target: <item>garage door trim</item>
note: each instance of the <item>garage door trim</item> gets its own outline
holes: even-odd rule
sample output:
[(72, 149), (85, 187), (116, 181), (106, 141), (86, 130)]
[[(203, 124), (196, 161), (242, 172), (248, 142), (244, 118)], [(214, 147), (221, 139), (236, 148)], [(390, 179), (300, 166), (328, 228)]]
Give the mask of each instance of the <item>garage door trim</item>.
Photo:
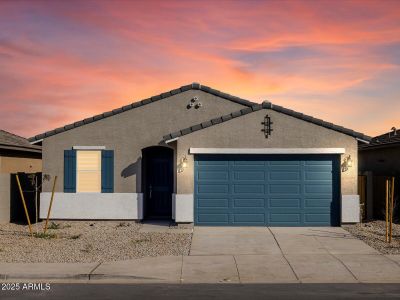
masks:
[(190, 148), (189, 151), (190, 154), (345, 154), (345, 148)]
[[(249, 226), (340, 226), (340, 155), (251, 155), (233, 154), (225, 155), (201, 154), (195, 156), (194, 181), (195, 185), (194, 198), (194, 219), (196, 225)], [(261, 169), (265, 173), (263, 177), (268, 179), (255, 182), (254, 190), (250, 185), (254, 183), (248, 180), (244, 185), (233, 178), (241, 163), (246, 165), (249, 160), (255, 168), (249, 170)], [(272, 182), (269, 178), (276, 171), (280, 172), (281, 167), (284, 172), (286, 162), (295, 161), (293, 168), (302, 174), (297, 180), (297, 188), (286, 183), (288, 179), (285, 174), (281, 182)], [(256, 203), (256, 198), (265, 198), (264, 205), (260, 212), (256, 210), (248, 213), (253, 215), (246, 216), (246, 209), (236, 210), (238, 194), (250, 192), (250, 196), (244, 195), (244, 199), (250, 199), (252, 194), (257, 194), (252, 201)], [(273, 191), (277, 184), (282, 183), (286, 186), (280, 187), (285, 195), (288, 188), (292, 188), (294, 193), (302, 200), (300, 205), (293, 204), (288, 209), (284, 208), (272, 193), (279, 193), (279, 186), (277, 191)], [(326, 179), (320, 178), (314, 174), (315, 170), (308, 166), (315, 164), (315, 161), (321, 161), (328, 168), (325, 172), (333, 174)], [(207, 221), (207, 216), (213, 217), (213, 213), (226, 220)], [(288, 220), (287, 222), (279, 220), (273, 220), (272, 215)], [(313, 197), (310, 193), (322, 193), (322, 195), (314, 195), (319, 202), (314, 201)], [(280, 211), (272, 208), (277, 203), (283, 215), (279, 216)], [(220, 204), (212, 203), (212, 198), (219, 198)], [(310, 185), (315, 190), (305, 191)], [(301, 219), (296, 220), (295, 214), (301, 215)], [(213, 176), (206, 179), (199, 179), (203, 176)], [(308, 175), (315, 177), (308, 182)], [(213, 164), (221, 162), (221, 168)], [(319, 184), (325, 186), (320, 192)], [(258, 206), (263, 205), (259, 203), (250, 206)], [(322, 219), (313, 219), (319, 215)], [(252, 161), (260, 161), (259, 165)], [(241, 205), (249, 205), (242, 201)], [(202, 216), (204, 221), (199, 221)], [(266, 214), (264, 220), (262, 214)], [(203, 174), (199, 173), (202, 168)], [(240, 221), (241, 216), (245, 219)], [(202, 209), (198, 207), (205, 205)], [(320, 206), (321, 210), (316, 209)], [(201, 198), (203, 203), (199, 202)], [(245, 171), (249, 171), (248, 167)]]

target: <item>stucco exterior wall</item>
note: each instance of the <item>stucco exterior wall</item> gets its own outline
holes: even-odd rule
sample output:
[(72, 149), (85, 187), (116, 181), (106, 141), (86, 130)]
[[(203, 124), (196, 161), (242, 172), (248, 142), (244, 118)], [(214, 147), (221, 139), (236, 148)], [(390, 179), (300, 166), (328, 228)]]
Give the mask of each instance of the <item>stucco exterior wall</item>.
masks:
[(359, 171), (362, 172), (372, 171), (376, 175), (388, 175), (386, 176), (397, 174), (400, 172), (400, 146), (396, 145), (398, 146), (374, 149), (364, 150), (360, 151), (359, 156)]
[(5, 173), (0, 173), (0, 223), (8, 223), (10, 220), (10, 175)]
[[(158, 145), (161, 141), (163, 136), (170, 133), (213, 118), (244, 108), (244, 106), (198, 90), (190, 90), (180, 94), (121, 113), (44, 139), (42, 146), (43, 168), (43, 173), (58, 177), (56, 192), (63, 192), (63, 155), (65, 149), (70, 149), (74, 146), (104, 146), (108, 149), (114, 149), (114, 192), (119, 193), (141, 193), (141, 183), (140, 178), (142, 149), (151, 146)], [(192, 108), (187, 110), (187, 105), (194, 96), (198, 96), (203, 106), (198, 109)], [(44, 182), (43, 192), (50, 192), (52, 182)]]
[(0, 173), (14, 173), (19, 172), (32, 173), (41, 172), (42, 170), (42, 160), (38, 158), (15, 157), (1, 156), (0, 159)]
[[(193, 193), (194, 187), (194, 164), (193, 162), (194, 156), (189, 154), (189, 148), (193, 147), (202, 148), (345, 148), (345, 152), (340, 159), (342, 163), (345, 155), (351, 155), (353, 162), (353, 166), (345, 172), (341, 172), (341, 190), (342, 194), (353, 195), (357, 194), (357, 143), (356, 139), (347, 135), (277, 112), (270, 110), (261, 110), (232, 120), (180, 137), (177, 143), (178, 147), (177, 156), (178, 160), (185, 155), (188, 159), (188, 168), (183, 172), (177, 174), (177, 194), (186, 194)], [(261, 130), (263, 127), (262, 123), (266, 114), (270, 116), (273, 123), (272, 128), (273, 128), (272, 135), (266, 138)]]

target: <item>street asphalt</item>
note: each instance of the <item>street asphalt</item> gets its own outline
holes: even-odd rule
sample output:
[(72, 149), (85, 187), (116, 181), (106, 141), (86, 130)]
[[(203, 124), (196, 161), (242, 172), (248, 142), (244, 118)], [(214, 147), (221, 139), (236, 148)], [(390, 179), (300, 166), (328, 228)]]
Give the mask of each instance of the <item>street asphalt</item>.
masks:
[(303, 300), (322, 299), (326, 300), (333, 299), (400, 299), (400, 284), (356, 284), (188, 284), (184, 285), (168, 284), (157, 285), (149, 284), (134, 285), (122, 284), (51, 284), (49, 290), (43, 291), (32, 291), (28, 290), (20, 291), (0, 291), (0, 299), (4, 300), (45, 299), (56, 299), (60, 300), (67, 299), (94, 299), (98, 300), (107, 299), (113, 300), (124, 299), (210, 299), (225, 299), (229, 300), (236, 299), (290, 299)]

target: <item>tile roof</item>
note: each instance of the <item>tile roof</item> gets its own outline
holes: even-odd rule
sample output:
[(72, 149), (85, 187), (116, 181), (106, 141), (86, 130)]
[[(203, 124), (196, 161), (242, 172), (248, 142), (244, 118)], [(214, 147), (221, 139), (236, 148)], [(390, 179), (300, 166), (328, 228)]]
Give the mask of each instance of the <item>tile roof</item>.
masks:
[(364, 140), (369, 141), (370, 137), (358, 132), (309, 116), (283, 107), (278, 105), (274, 105), (266, 101), (261, 104), (258, 104), (245, 99), (243, 99), (197, 83), (192, 83), (181, 87), (134, 103), (82, 120), (55, 129), (35, 136), (28, 139), (30, 142), (34, 142), (50, 136), (100, 120), (150, 103), (158, 101), (189, 90), (199, 90), (248, 107), (238, 111), (234, 112), (206, 122), (201, 123), (168, 135), (164, 136), (164, 140), (166, 140), (187, 134), (231, 119), (237, 117), (244, 115), (263, 108), (267, 108), (295, 117), (324, 127)]
[(391, 131), (383, 134), (372, 138), (369, 144), (363, 144), (359, 145), (359, 150), (365, 150), (374, 148), (385, 147), (389, 146), (400, 145), (400, 130), (394, 130), (396, 131)]
[(40, 134), (30, 138), (29, 139), (30, 142), (34, 142), (50, 136), (78, 127), (124, 112), (154, 102), (167, 98), (174, 95), (182, 93), (189, 90), (199, 90), (245, 106), (251, 106), (255, 104), (255, 103), (220, 91), (197, 83), (192, 83), (170, 91), (127, 105), (98, 115), (81, 120), (47, 132)]
[(232, 119), (238, 117), (263, 109), (271, 109), (278, 112), (303, 120), (329, 129), (340, 132), (365, 141), (368, 141), (372, 138), (361, 133), (327, 122), (323, 120), (288, 109), (278, 105), (275, 105), (265, 100), (262, 104), (255, 104), (251, 106), (238, 111), (233, 112), (230, 114), (219, 117), (199, 124), (194, 125), (188, 128), (183, 129), (179, 131), (168, 134), (163, 137), (163, 141), (167, 141), (209, 127)]
[(3, 149), (20, 150), (18, 151), (36, 152), (41, 153), (41, 146), (31, 145), (28, 140), (20, 136), (11, 133), (0, 129), (0, 148)]

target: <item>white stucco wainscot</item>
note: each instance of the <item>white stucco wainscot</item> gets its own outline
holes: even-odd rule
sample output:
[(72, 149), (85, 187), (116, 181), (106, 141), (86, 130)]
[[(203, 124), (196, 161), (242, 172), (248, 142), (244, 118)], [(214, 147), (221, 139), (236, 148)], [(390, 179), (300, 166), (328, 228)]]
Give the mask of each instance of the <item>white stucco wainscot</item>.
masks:
[[(143, 194), (139, 193), (55, 193), (50, 215), (50, 219), (99, 219), (110, 220), (114, 219), (139, 220), (143, 219)], [(47, 192), (41, 193), (40, 206), (40, 218), (45, 219), (47, 215), (51, 197), (51, 193)]]
[(177, 223), (181, 222), (182, 223), (193, 223), (194, 219), (194, 199), (193, 194), (173, 194), (173, 201), (172, 205), (173, 209), (173, 217)]
[(342, 195), (341, 208), (342, 206), (341, 213), (341, 222), (344, 223), (358, 223), (360, 220), (360, 212), (359, 195)]

